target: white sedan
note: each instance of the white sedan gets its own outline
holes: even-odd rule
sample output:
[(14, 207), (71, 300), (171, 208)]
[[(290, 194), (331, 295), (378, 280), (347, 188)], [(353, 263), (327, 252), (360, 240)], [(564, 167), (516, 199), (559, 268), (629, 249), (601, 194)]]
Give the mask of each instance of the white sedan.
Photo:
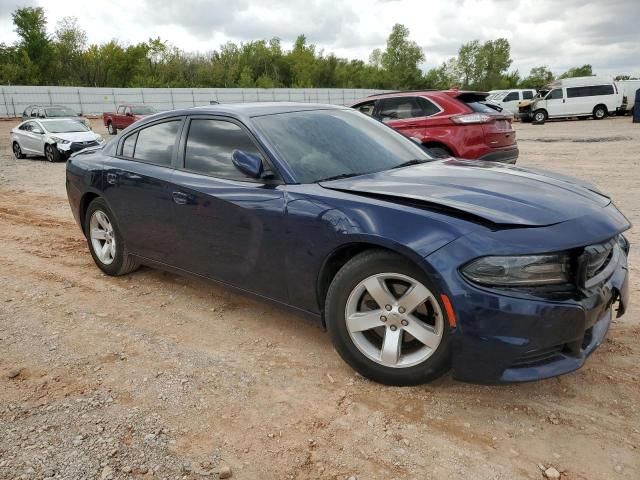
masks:
[(104, 141), (102, 136), (93, 132), (83, 124), (75, 120), (67, 119), (37, 119), (25, 121), (12, 129), (11, 134), (12, 149), (15, 157), (19, 159), (29, 155), (45, 156), (48, 161), (53, 162), (68, 158), (73, 153), (89, 147), (102, 145)]

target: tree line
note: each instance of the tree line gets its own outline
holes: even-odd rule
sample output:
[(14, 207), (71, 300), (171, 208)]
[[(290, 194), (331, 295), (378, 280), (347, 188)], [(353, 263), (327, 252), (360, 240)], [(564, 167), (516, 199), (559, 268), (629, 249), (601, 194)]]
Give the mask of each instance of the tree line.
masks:
[[(298, 36), (291, 50), (284, 49), (279, 38), (238, 43), (230, 42), (209, 53), (193, 53), (177, 48), (158, 38), (131, 45), (124, 45), (115, 40), (101, 44), (88, 44), (86, 33), (74, 17), (66, 17), (57, 23), (53, 34), (48, 33), (46, 16), (42, 7), (25, 7), (14, 10), (12, 17), (18, 39), (13, 45), (0, 44), (0, 84), (117, 87), (249, 87), (423, 89), (431, 88), (440, 89), (455, 87), (478, 90), (518, 88), (539, 88), (557, 77), (546, 65), (532, 68), (527, 77), (521, 77), (518, 71), (509, 71), (512, 64), (510, 44), (504, 37), (483, 42), (475, 40), (463, 44), (456, 55), (438, 67), (423, 72), (419, 66), (425, 61), (425, 52), (410, 36), (409, 29), (400, 24), (394, 25), (386, 43), (386, 48), (373, 50), (367, 62), (336, 57), (309, 43), (304, 35)], [(556, 78), (593, 75), (591, 64), (569, 69)]]

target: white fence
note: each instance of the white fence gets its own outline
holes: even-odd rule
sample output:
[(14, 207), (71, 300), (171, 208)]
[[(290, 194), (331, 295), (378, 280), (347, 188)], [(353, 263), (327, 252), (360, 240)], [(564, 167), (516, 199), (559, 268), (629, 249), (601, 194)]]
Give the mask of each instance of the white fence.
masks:
[(110, 88), (37, 86), (0, 86), (0, 117), (13, 117), (20, 116), (26, 107), (33, 104), (40, 104), (44, 105), (57, 104), (65, 105), (85, 115), (96, 115), (115, 110), (118, 104), (144, 104), (152, 106), (158, 110), (168, 110), (206, 105), (213, 101), (221, 103), (232, 103), (282, 101), (335, 104), (344, 105), (364, 97), (384, 91), (369, 89), (296, 89), (280, 88), (268, 89), (246, 88)]

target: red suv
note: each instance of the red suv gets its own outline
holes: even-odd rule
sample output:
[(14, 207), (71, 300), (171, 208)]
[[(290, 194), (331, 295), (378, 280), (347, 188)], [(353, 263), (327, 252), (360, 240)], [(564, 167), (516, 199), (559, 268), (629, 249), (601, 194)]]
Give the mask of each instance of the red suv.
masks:
[(416, 139), (433, 155), (438, 157), (451, 156), (469, 159), (515, 163), (519, 153), (511, 116), (501, 113), (499, 107), (484, 103), (488, 93), (453, 90), (390, 93), (375, 95), (360, 101), (350, 106), (363, 113), (378, 119), (409, 137)]

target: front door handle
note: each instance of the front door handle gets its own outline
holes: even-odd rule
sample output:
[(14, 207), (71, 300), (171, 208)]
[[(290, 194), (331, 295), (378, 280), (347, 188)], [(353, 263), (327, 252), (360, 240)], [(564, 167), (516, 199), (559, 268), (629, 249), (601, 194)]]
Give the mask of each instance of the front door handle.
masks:
[(187, 204), (188, 200), (188, 195), (183, 192), (178, 191), (174, 191), (172, 194), (173, 201), (177, 204), (179, 205), (183, 205)]
[(107, 183), (108, 183), (112, 185), (117, 185), (118, 181), (118, 177), (117, 174), (113, 173), (107, 173), (106, 177)]

